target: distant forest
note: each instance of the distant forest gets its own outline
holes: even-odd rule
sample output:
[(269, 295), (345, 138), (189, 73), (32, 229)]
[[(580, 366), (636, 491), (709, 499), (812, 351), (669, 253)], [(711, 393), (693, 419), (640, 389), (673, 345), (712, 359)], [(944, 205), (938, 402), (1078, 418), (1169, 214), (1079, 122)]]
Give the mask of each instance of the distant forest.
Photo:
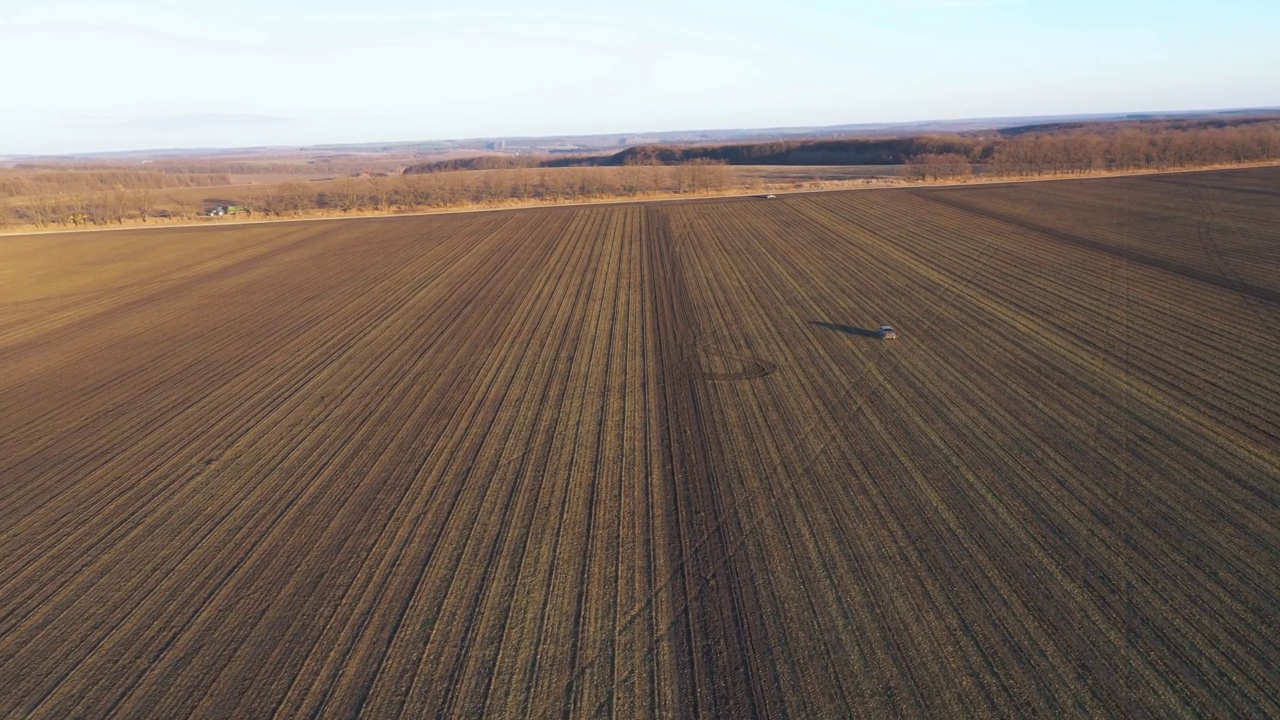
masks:
[(71, 192), (92, 192), (107, 191), (120, 188), (143, 189), (158, 189), (192, 187), (211, 187), (228, 185), (231, 181), (227, 174), (174, 174), (156, 171), (136, 171), (98, 168), (98, 169), (46, 170), (0, 175), (0, 197), (34, 196), (44, 194), (63, 194)]
[[(340, 156), (320, 162), (238, 162), (186, 160), (127, 166), (104, 164), (27, 164), (0, 171), (0, 227), (71, 227), (196, 218), (212, 204), (242, 204), (256, 215), (299, 217), (317, 213), (380, 213), (541, 202), (577, 202), (596, 199), (680, 196), (767, 189), (765, 180), (732, 166), (897, 166), (893, 182), (963, 180), (973, 175), (991, 178), (1076, 175), (1113, 171), (1193, 168), (1280, 160), (1280, 116), (1215, 119), (1052, 124), (975, 133), (894, 138), (782, 141), (725, 145), (632, 147), (610, 155), (563, 157), (520, 155), (492, 155), (412, 165), (399, 173), (384, 160)], [(284, 182), (257, 182), (232, 189), (232, 172), (268, 173), (308, 170)], [(217, 203), (203, 199), (216, 187), (220, 189)], [(368, 168), (369, 162), (380, 162), (388, 172)]]
[(983, 133), (868, 139), (775, 141), (744, 144), (687, 146), (646, 145), (629, 148), (611, 155), (585, 157), (487, 156), (418, 164), (405, 169), (405, 175), (464, 170), (581, 166), (674, 165), (694, 162), (739, 165), (910, 165), (920, 176), (936, 178), (977, 171), (993, 175), (1071, 174), (1102, 170), (1155, 169), (1261, 161), (1280, 158), (1280, 116), (1255, 116), (1224, 119), (1166, 120), (1089, 123), (1065, 123), (1019, 127)]

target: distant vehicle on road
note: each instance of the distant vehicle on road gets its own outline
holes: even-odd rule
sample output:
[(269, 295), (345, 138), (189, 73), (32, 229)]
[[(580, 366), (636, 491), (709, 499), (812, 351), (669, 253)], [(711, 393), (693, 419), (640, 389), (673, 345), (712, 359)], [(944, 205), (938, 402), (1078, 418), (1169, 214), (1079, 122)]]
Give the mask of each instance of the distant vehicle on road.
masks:
[(881, 339), (897, 339), (898, 335), (897, 331), (892, 326), (884, 325), (879, 328), (878, 333), (878, 337)]
[(773, 199), (777, 198), (775, 194), (768, 194), (763, 197), (766, 199)]
[(206, 216), (214, 217), (239, 214), (246, 214), (250, 211), (246, 207), (238, 205), (220, 205), (206, 211)]

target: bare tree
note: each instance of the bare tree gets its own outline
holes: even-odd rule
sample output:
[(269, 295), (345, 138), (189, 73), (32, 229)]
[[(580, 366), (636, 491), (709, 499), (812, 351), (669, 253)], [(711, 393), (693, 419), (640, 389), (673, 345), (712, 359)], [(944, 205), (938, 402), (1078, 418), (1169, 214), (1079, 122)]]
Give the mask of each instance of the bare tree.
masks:
[(537, 183), (532, 169), (523, 168), (512, 171), (512, 189), (514, 197), (523, 200), (533, 197)]
[(640, 167), (632, 158), (628, 158), (619, 169), (619, 185), (622, 193), (631, 196), (635, 195), (641, 191), (642, 183), (642, 177)]
[(71, 192), (64, 197), (64, 210), (67, 214), (67, 219), (75, 226), (87, 224), (92, 221), (92, 205), (91, 198), (84, 192)]
[(281, 185), (277, 191), (279, 198), (279, 212), (286, 212), (298, 216), (302, 215), (305, 211), (314, 208), (316, 204), (316, 195), (307, 185), (297, 182)]
[(335, 182), (330, 186), (328, 194), (332, 200), (332, 204), (343, 212), (348, 212), (362, 208), (364, 204), (365, 193), (359, 183), (353, 179), (345, 178)]
[(137, 213), (144, 223), (154, 211), (155, 200), (153, 194), (150, 189), (143, 187), (130, 191), (129, 203), (133, 211)]
[(447, 207), (470, 202), (474, 194), (469, 173), (463, 172), (438, 173), (438, 195), (440, 205)]
[(540, 194), (543, 199), (550, 200), (558, 200), (564, 198), (566, 193), (563, 173), (553, 171), (549, 172), (544, 170), (539, 173), (539, 182)]
[(385, 177), (373, 176), (366, 179), (367, 194), (373, 209), (380, 212), (385, 210), (389, 201), (389, 184)]
[(101, 218), (104, 223), (116, 223), (123, 224), (125, 219), (129, 216), (131, 203), (129, 195), (122, 187), (118, 187), (109, 191), (101, 197)]
[(25, 202), (18, 206), (19, 216), (28, 223), (37, 227), (46, 227), (51, 221), (53, 206), (52, 200), (47, 196), (40, 195), (28, 197)]
[(420, 195), (420, 200), (423, 205), (429, 207), (439, 207), (445, 205), (445, 200), (442, 194), (441, 185), (441, 179), (436, 175), (421, 175), (416, 176), (418, 184), (417, 191)]
[(694, 180), (693, 176), (694, 172), (692, 166), (685, 164), (671, 166), (671, 176), (673, 183), (673, 190), (677, 193), (686, 193), (692, 191)]
[(906, 164), (909, 177), (928, 181), (957, 179), (969, 176), (973, 172), (967, 156), (957, 153), (931, 153), (915, 156), (908, 159)]
[(170, 196), (165, 203), (172, 215), (184, 219), (193, 219), (199, 214), (200, 206), (198, 202), (184, 194), (175, 194)]
[(660, 192), (672, 184), (670, 168), (668, 168), (656, 160), (650, 160), (647, 164), (647, 170), (645, 174), (643, 190), (650, 193), (655, 193)]
[(394, 203), (407, 210), (416, 210), (424, 205), (427, 195), (422, 175), (405, 175), (397, 178), (393, 185)]
[(256, 186), (249, 194), (246, 202), (252, 211), (260, 212), (266, 215), (281, 215), (284, 211), (285, 206), (284, 199), (276, 186)]
[(702, 192), (724, 188), (728, 183), (728, 175), (727, 165), (724, 161), (707, 158), (697, 158), (685, 164), (690, 192)]

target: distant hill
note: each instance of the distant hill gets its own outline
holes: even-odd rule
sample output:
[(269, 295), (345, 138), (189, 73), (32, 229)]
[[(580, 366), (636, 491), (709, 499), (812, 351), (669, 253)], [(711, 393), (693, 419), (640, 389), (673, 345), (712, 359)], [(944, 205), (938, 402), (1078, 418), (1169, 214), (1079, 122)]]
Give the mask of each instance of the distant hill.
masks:
[(1208, 117), (1202, 116), (1128, 116), (1123, 120), (1084, 122), (1059, 122), (1023, 125), (999, 129), (998, 134), (1004, 137), (1013, 137), (1029, 134), (1051, 134), (1086, 130), (1099, 134), (1126, 129), (1134, 129), (1150, 131), (1167, 129), (1180, 130), (1237, 127), (1273, 123), (1280, 121), (1280, 111), (1242, 111)]
[(955, 137), (918, 136), (903, 138), (815, 141), (797, 140), (744, 144), (704, 146), (645, 146), (630, 148), (604, 158), (597, 158), (586, 161), (560, 160), (549, 161), (546, 165), (592, 164), (609, 166), (633, 164), (677, 164), (701, 160), (737, 165), (900, 165), (913, 156), (931, 153), (968, 152), (974, 143)]
[(1271, 159), (1280, 145), (1280, 113), (1267, 114), (1030, 124), (998, 130), (944, 135), (928, 134), (900, 137), (827, 140), (797, 139), (749, 143), (681, 145), (657, 144), (629, 147), (615, 153), (571, 156), (529, 155), (472, 157), (417, 164), (405, 169), (406, 175), (446, 171), (550, 167), (615, 167), (633, 165), (721, 164), (730, 165), (882, 165), (949, 166), (948, 173), (967, 172), (971, 165), (988, 165), (1002, 172), (1082, 172), (1098, 168), (1204, 165), (1213, 162), (1241, 162)]
[(497, 144), (505, 155), (546, 155), (557, 154), (598, 155), (637, 146), (679, 146), (749, 144), (778, 141), (875, 139), (886, 140), (931, 135), (1012, 132), (1025, 128), (1039, 128), (1080, 123), (1211, 119), (1280, 114), (1280, 107), (1179, 112), (1119, 113), (973, 118), (876, 123), (856, 123), (821, 126), (654, 131), (552, 136), (520, 136), (271, 147), (178, 149), (86, 153), (56, 156), (0, 155), (0, 162), (10, 163), (73, 158), (99, 162), (234, 156), (238, 158), (323, 157), (351, 152), (362, 156), (463, 154), (469, 156), (490, 153)]

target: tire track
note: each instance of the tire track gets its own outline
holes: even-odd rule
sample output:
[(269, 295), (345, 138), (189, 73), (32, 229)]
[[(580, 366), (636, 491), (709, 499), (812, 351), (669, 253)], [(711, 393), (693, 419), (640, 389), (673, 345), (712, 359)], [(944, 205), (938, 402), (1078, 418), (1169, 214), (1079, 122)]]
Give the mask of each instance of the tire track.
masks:
[[(646, 209), (646, 221), (649, 227), (647, 271), (656, 281), (653, 311), (658, 332), (659, 382), (664, 392), (659, 413), (660, 436), (670, 472), (666, 480), (674, 507), (666, 509), (667, 529), (677, 551), (668, 564), (685, 568), (674, 604), (683, 610), (683, 662), (689, 675), (670, 679), (691, 702), (680, 714), (720, 717), (749, 717), (759, 715), (760, 692), (752, 659), (744, 642), (753, 634), (759, 610), (746, 568), (736, 566), (730, 551), (746, 534), (725, 504), (727, 491), (719, 486), (726, 481), (715, 457), (719, 449), (714, 418), (709, 416), (708, 401), (695, 364), (699, 327), (680, 257), (682, 239), (673, 232), (668, 216), (663, 211)], [(695, 538), (708, 537), (707, 545), (699, 547)]]

